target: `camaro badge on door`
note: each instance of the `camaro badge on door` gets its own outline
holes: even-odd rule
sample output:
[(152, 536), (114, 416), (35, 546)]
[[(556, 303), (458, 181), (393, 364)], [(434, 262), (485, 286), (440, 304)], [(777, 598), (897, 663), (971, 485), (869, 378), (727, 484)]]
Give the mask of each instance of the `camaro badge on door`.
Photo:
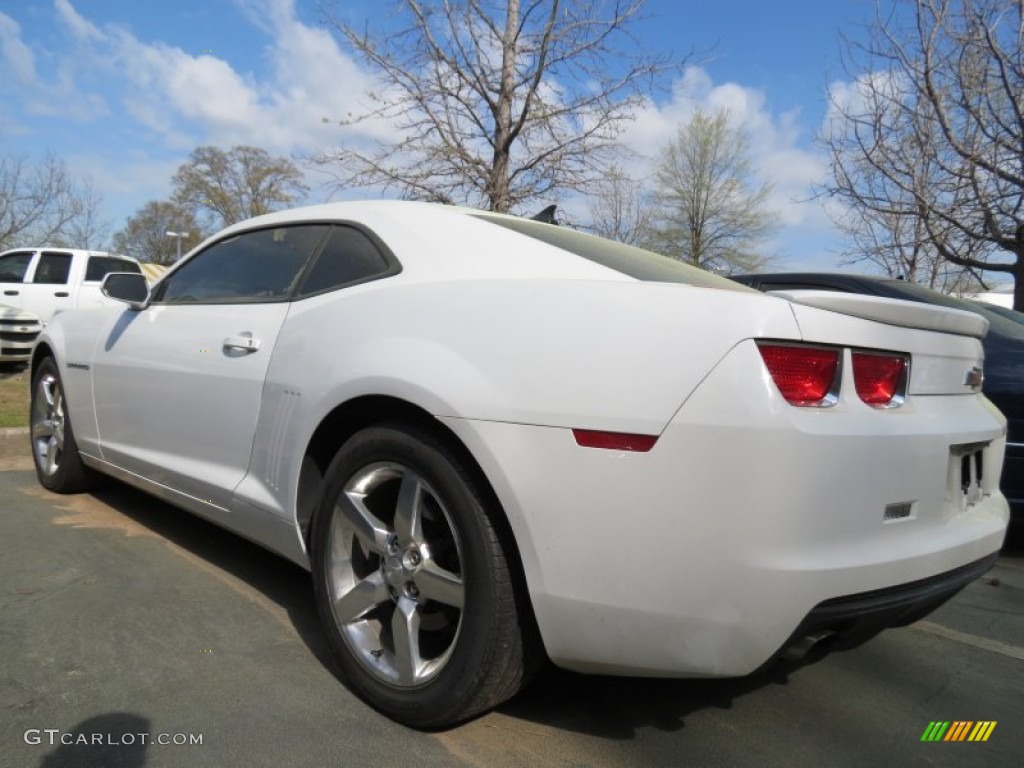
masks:
[(967, 372), (964, 384), (974, 389), (981, 389), (984, 379), (984, 375), (982, 369), (976, 366)]

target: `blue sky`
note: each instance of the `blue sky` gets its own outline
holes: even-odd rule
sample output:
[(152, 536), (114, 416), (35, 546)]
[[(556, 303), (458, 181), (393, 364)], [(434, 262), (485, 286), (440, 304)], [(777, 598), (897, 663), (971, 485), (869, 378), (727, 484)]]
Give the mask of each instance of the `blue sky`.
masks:
[[(340, 127), (323, 121), (349, 113), (371, 80), (326, 30), (320, 3), (307, 0), (40, 0), (0, 1), (0, 152), (37, 158), (50, 150), (63, 158), (75, 174), (90, 177), (114, 229), (146, 201), (167, 197), (173, 172), (196, 145), (255, 144), (279, 155), (308, 154), (340, 140)], [(772, 3), (757, 0), (647, 0), (646, 19), (634, 28), (638, 41), (647, 51), (709, 52), (637, 115), (623, 139), (640, 154), (635, 170), (674, 134), (676, 126), (697, 108), (725, 108), (749, 130), (755, 165), (775, 187), (772, 202), (785, 223), (773, 246), (781, 268), (835, 268), (837, 243), (821, 206), (803, 201), (825, 170), (813, 140), (825, 117), (827, 88), (843, 81), (838, 54), (838, 30), (854, 30), (872, 10), (865, 1), (801, 0)], [(358, 22), (384, 23), (389, 2), (338, 2), (332, 11)], [(386, 138), (392, 128), (380, 124), (363, 127), (361, 139)], [(310, 203), (327, 199), (313, 176)]]

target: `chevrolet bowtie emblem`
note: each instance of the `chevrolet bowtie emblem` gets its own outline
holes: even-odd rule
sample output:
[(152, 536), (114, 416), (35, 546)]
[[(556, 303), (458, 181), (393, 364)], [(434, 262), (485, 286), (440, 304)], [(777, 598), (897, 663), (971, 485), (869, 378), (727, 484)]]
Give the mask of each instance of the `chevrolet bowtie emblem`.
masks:
[(964, 383), (973, 389), (977, 389), (981, 388), (984, 380), (984, 375), (982, 369), (978, 367), (973, 367), (966, 375), (965, 381)]

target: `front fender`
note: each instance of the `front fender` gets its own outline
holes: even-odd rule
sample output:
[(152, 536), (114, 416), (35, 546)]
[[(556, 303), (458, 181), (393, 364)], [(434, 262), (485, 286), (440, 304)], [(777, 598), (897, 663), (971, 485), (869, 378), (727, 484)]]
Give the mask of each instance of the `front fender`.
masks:
[(51, 356), (55, 359), (62, 381), (67, 412), (71, 417), (79, 450), (84, 454), (100, 456), (100, 451), (92, 382), (92, 365), (96, 349), (113, 323), (126, 310), (120, 309), (75, 311), (60, 312), (46, 326), (37, 341), (32, 353), (32, 372), (33, 378), (37, 366), (44, 356)]

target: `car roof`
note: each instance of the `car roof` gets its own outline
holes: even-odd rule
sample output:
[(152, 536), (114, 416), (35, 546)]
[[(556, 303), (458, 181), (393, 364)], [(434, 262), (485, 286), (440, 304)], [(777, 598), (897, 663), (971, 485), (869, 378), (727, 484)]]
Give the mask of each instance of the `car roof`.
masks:
[(29, 247), (23, 247), (7, 249), (0, 254), (2, 256), (12, 253), (35, 252), (45, 251), (50, 252), (69, 253), (75, 255), (84, 255), (98, 257), (116, 258), (131, 261), (137, 261), (132, 257), (119, 254), (115, 254), (105, 251), (86, 249), (69, 248), (60, 246), (31, 246)]
[(354, 223), (370, 230), (384, 241), (402, 264), (402, 273), (395, 277), (403, 282), (501, 278), (671, 282), (733, 290), (748, 290), (726, 279), (650, 252), (573, 230), (520, 217), (456, 206), (412, 201), (378, 200), (329, 203), (277, 212), (238, 223), (213, 236), (195, 249), (202, 249), (212, 241), (254, 229), (303, 223)]
[[(197, 250), (218, 239), (259, 228), (307, 223), (354, 223), (368, 229), (381, 238), (395, 253), (402, 265), (401, 281), (430, 281), (489, 278), (558, 278), (612, 280), (630, 280), (626, 276), (542, 243), (536, 243), (536, 247), (523, 248), (522, 236), (488, 223), (473, 215), (483, 213), (474, 209), (413, 201), (376, 200), (337, 202), (285, 210), (253, 218), (228, 227), (198, 246)], [(486, 239), (487, 248), (479, 248), (480, 239)]]

